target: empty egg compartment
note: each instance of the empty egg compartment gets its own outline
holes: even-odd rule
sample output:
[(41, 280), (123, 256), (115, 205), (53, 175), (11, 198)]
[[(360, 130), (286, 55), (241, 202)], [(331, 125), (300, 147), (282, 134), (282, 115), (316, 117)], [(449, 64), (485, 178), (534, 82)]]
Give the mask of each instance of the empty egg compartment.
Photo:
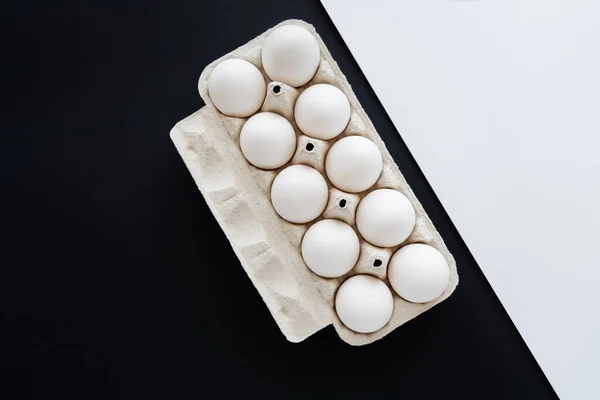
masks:
[[(392, 330), (442, 301), (450, 295), (459, 281), (455, 263), (446, 246), (408, 185), (352, 91), (349, 84), (312, 26), (301, 21), (291, 20), (282, 23), (241, 47), (209, 65), (203, 72), (199, 81), (199, 91), (208, 107), (185, 120), (205, 118), (212, 121), (210, 129), (190, 129), (197, 136), (219, 136), (219, 151), (228, 154), (229, 159), (222, 163), (222, 168), (235, 170), (240, 197), (245, 197), (250, 211), (268, 238), (240, 245), (253, 235), (233, 232), (244, 228), (232, 223), (225, 227), (232, 217), (225, 217), (216, 209), (224, 207), (219, 203), (211, 207), (253, 283), (257, 288), (286, 337), (294, 341), (301, 340), (331, 322), (343, 340), (354, 345), (368, 344), (384, 336)], [(293, 127), (296, 137), (296, 145), (292, 158), (280, 167), (269, 170), (261, 169), (251, 164), (240, 150), (240, 133), (248, 118), (229, 116), (219, 112), (210, 99), (208, 84), (210, 74), (218, 64), (227, 59), (242, 59), (254, 65), (265, 78), (265, 96), (262, 103), (250, 117), (261, 112), (271, 112), (283, 116)], [(401, 298), (390, 286), (387, 277), (388, 266), (393, 255), (399, 248), (413, 243), (422, 243), (430, 245), (442, 254), (449, 268), (450, 276), (448, 285), (440, 296), (426, 303), (411, 303)], [(321, 57), (317, 71), (309, 82), (296, 87), (277, 81), (271, 81), (263, 68), (261, 56), (262, 43), (275, 28), (289, 25), (296, 25), (306, 29), (315, 37), (319, 45)], [(366, 241), (356, 229), (356, 211), (363, 197), (378, 189), (394, 189), (405, 195), (413, 206), (416, 217), (415, 226), (408, 238), (398, 245), (380, 247)], [(360, 242), (360, 250), (356, 265), (340, 278), (325, 278), (310, 272), (301, 255), (302, 239), (308, 229), (325, 219), (341, 220), (356, 232)], [(345, 326), (335, 312), (335, 296), (340, 285), (350, 277), (362, 274), (376, 277), (388, 286), (393, 296), (393, 313), (385, 326), (372, 333), (359, 333)], [(293, 223), (282, 219), (271, 205), (270, 191), (279, 172), (292, 165), (306, 165), (320, 172), (327, 184), (328, 191), (326, 204), (319, 216), (305, 223)], [(335, 187), (327, 176), (325, 165), (327, 154), (338, 141), (353, 136), (363, 137), (373, 142), (381, 154), (383, 167), (375, 183), (366, 189), (350, 187), (352, 193)], [(322, 138), (306, 135), (297, 125), (294, 116), (295, 105), (300, 95), (308, 88), (320, 84), (330, 84), (341, 90), (349, 101), (351, 112), (342, 134), (330, 138), (326, 135)], [(172, 137), (205, 197), (210, 176), (214, 171), (199, 170), (195, 163), (204, 153), (203, 149), (190, 150), (186, 141), (192, 140), (192, 134), (184, 135), (174, 129)], [(267, 261), (261, 259), (265, 254), (277, 261)]]

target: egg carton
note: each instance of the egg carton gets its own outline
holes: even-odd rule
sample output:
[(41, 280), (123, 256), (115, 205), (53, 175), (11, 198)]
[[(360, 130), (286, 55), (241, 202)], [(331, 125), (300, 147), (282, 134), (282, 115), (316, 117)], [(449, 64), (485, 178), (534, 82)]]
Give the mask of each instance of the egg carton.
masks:
[[(396, 328), (449, 297), (459, 283), (455, 261), (434, 226), (398, 168), (352, 90), (350, 85), (312, 25), (299, 20), (289, 20), (281, 23), (244, 45), (208, 65), (201, 74), (199, 81), (199, 92), (206, 106), (178, 123), (171, 131), (171, 138), (215, 217), (252, 282), (260, 294), (286, 338), (293, 342), (299, 342), (332, 323), (341, 339), (352, 345), (364, 345), (380, 339)], [(388, 262), (397, 249), (410, 243), (425, 243), (437, 249), (445, 258), (450, 269), (449, 284), (441, 295), (431, 302), (420, 304), (405, 301), (393, 291), (394, 309), (391, 319), (382, 329), (372, 333), (358, 333), (346, 327), (337, 316), (334, 307), (336, 291), (345, 280), (356, 274), (370, 274), (389, 284), (386, 274)], [(380, 188), (390, 188), (400, 191), (412, 202), (416, 215), (415, 227), (408, 239), (398, 246), (390, 248), (381, 248), (371, 245), (361, 238), (360, 256), (356, 266), (347, 274), (339, 278), (327, 279), (312, 273), (304, 263), (300, 249), (302, 238), (309, 226), (325, 218), (340, 219), (355, 228), (355, 213), (359, 202), (368, 192)], [(290, 165), (305, 164), (317, 169), (327, 179), (324, 169), (325, 156), (329, 148), (338, 140), (349, 135), (361, 135), (373, 141), (381, 152), (383, 159), (383, 171), (377, 183), (367, 191), (357, 194), (346, 193), (336, 188), (327, 180), (329, 191), (328, 205), (320, 217), (308, 224), (293, 224), (280, 218), (270, 203), (270, 187), (277, 173)], [(247, 118), (230, 117), (220, 113), (212, 103), (208, 93), (208, 79), (216, 64), (231, 58), (240, 58), (254, 64), (262, 73), (267, 83), (267, 93), (261, 111), (277, 112), (291, 122), (297, 134), (297, 149), (291, 161), (277, 170), (265, 171), (252, 166), (244, 157), (239, 146), (240, 131)], [(261, 59), (261, 47), (269, 33), (278, 27), (295, 23), (315, 35), (321, 51), (320, 66), (312, 80), (298, 88), (270, 80), (263, 70)], [(295, 101), (303, 89), (318, 83), (331, 84), (342, 90), (349, 100), (352, 111), (350, 121), (342, 134), (328, 142), (303, 135), (294, 122), (293, 113)]]

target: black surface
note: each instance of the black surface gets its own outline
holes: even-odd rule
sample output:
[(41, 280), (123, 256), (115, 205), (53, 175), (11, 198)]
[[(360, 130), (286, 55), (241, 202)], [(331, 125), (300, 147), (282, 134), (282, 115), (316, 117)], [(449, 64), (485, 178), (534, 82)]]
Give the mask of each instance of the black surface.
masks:
[[(94, 3), (65, 2), (15, 3), (3, 9), (3, 128), (0, 151), (2, 181), (3, 233), (0, 285), (1, 328), (0, 332), (1, 398), (151, 399), (222, 398), (236, 395), (269, 398), (548, 399), (556, 396), (386, 115), (323, 8), (316, 2), (287, 2), (281, 1), (156, 3), (107, 1)], [(448, 300), (372, 345), (355, 349), (341, 341), (330, 326), (300, 344), (287, 343), (235, 256), (167, 135), (174, 124), (202, 106), (196, 87), (198, 75), (207, 64), (287, 18), (301, 18), (316, 26), (407, 179), (457, 259), (461, 279), (457, 291)]]

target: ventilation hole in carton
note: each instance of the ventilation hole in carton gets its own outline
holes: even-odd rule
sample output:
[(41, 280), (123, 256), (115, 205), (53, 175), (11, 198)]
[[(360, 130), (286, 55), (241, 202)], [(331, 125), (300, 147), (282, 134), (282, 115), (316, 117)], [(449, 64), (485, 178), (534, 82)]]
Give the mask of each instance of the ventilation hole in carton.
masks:
[(375, 259), (373, 263), (374, 268), (375, 267), (379, 267), (383, 264), (382, 260), (378, 259)]
[(279, 94), (281, 90), (281, 86), (280, 85), (276, 85), (272, 87), (272, 92), (275, 94)]
[(306, 144), (306, 150), (310, 152), (311, 151), (314, 149), (314, 144), (313, 144), (309, 142), (309, 143)]
[(346, 203), (347, 203), (345, 199), (341, 199), (338, 204), (339, 204), (339, 207), (343, 209), (344, 208), (346, 207)]

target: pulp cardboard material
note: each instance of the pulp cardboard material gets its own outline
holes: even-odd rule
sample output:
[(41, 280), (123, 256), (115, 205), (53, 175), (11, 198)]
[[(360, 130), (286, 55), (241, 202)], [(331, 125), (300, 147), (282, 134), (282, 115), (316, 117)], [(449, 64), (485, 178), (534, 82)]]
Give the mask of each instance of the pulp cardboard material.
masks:
[[(371, 122), (360, 105), (349, 84), (319, 36), (311, 25), (299, 20), (288, 20), (267, 31), (253, 40), (207, 66), (199, 78), (199, 91), (207, 106), (178, 123), (171, 132), (171, 138), (215, 217), (228, 238), (243, 267), (260, 294), (286, 338), (293, 342), (298, 342), (332, 323), (341, 339), (352, 345), (364, 345), (379, 339), (401, 325), (449, 297), (459, 283), (455, 261), (421, 205), (402, 175)], [(334, 304), (336, 290), (346, 278), (359, 273), (372, 274), (387, 283), (386, 270), (391, 255), (400, 247), (410, 243), (426, 243), (441, 251), (450, 266), (450, 281), (444, 293), (432, 302), (421, 304), (407, 302), (394, 293), (394, 311), (390, 321), (379, 331), (368, 334), (357, 333), (344, 326), (335, 313)], [(402, 192), (412, 202), (417, 216), (415, 229), (407, 240), (399, 246), (382, 249), (371, 245), (361, 238), (361, 253), (357, 265), (343, 277), (331, 279), (322, 278), (312, 273), (303, 262), (300, 250), (302, 236), (311, 224), (325, 218), (338, 218), (355, 228), (354, 217), (358, 203), (368, 192), (381, 188), (390, 188)], [(334, 142), (349, 135), (361, 135), (373, 141), (382, 153), (384, 163), (383, 172), (373, 188), (358, 194), (349, 194), (334, 188), (328, 180), (330, 190), (329, 203), (322, 216), (308, 224), (301, 225), (289, 223), (278, 216), (270, 202), (270, 186), (278, 172), (289, 165), (304, 164), (314, 167), (326, 177), (324, 166), (326, 152)], [(208, 93), (207, 84), (212, 69), (220, 62), (230, 58), (240, 58), (251, 62), (261, 70), (268, 84), (267, 95), (261, 111), (277, 112), (287, 118), (296, 129), (298, 144), (296, 153), (290, 162), (278, 170), (266, 171), (258, 169), (247, 162), (239, 147), (239, 133), (246, 119), (224, 116), (213, 106)], [(309, 30), (318, 41), (321, 51), (321, 64), (314, 78), (306, 85), (295, 89), (280, 82), (271, 82), (262, 69), (261, 56), (262, 43), (273, 29), (286, 24), (297, 24)], [(350, 122), (342, 134), (329, 141), (313, 139), (301, 134), (294, 122), (292, 105), (303, 90), (316, 83), (328, 83), (340, 88), (349, 99), (352, 110)]]

